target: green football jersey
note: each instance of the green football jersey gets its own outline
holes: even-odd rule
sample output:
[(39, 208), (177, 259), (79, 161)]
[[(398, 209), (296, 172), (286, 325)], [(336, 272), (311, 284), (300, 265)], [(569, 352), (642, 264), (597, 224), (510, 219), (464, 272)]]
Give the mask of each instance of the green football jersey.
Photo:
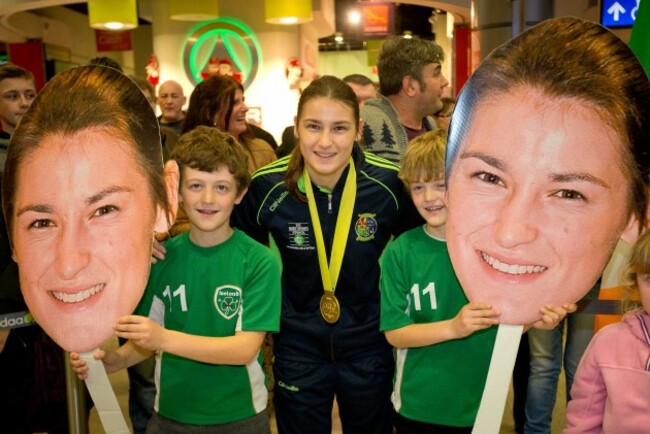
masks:
[[(424, 347), (401, 349), (396, 350), (396, 370), (392, 400), (396, 411), (406, 418), (423, 422), (449, 426), (472, 426), (475, 420), (486, 379), (497, 328), (491, 327), (461, 339), (452, 340)], [(454, 273), (445, 242), (429, 236), (422, 226), (401, 235), (389, 246), (382, 260), (381, 295), (381, 317), (380, 326), (382, 331), (398, 329), (412, 324), (436, 322), (453, 318), (468, 301)]]
[[(177, 236), (165, 244), (167, 250), (166, 259), (153, 265), (148, 285), (143, 299), (137, 309), (138, 314), (149, 316), (167, 329), (200, 336), (223, 337), (232, 336), (238, 331), (255, 331), (276, 332), (279, 328), (281, 298), (280, 279), (280, 265), (269, 249), (236, 229), (229, 239), (216, 246), (205, 248), (192, 244), (188, 233)], [(157, 355), (156, 374), (157, 393), (155, 407), (161, 416), (183, 423), (201, 425), (221, 424), (246, 419), (265, 409), (268, 397), (261, 353), (246, 366), (217, 365), (199, 362), (167, 353)]]

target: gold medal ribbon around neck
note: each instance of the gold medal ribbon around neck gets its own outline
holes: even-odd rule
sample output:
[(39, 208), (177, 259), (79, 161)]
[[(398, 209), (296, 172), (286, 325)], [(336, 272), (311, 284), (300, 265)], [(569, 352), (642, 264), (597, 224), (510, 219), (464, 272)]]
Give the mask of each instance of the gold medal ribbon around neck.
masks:
[(334, 293), (340, 272), (348, 238), (356, 194), (356, 173), (354, 161), (350, 157), (348, 175), (344, 186), (341, 203), (337, 217), (330, 260), (328, 265), (323, 235), (311, 181), (306, 166), (303, 172), (303, 176), (305, 183), (305, 189), (308, 201), (309, 210), (315, 237), (320, 270), (324, 291), (320, 301), (320, 310), (324, 320), (331, 324), (336, 323), (340, 316), (340, 305)]

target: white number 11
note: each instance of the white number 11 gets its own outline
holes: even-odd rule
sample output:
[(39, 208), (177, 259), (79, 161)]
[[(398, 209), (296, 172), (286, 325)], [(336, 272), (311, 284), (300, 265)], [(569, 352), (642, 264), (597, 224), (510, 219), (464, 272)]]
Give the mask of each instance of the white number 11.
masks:
[(173, 302), (172, 297), (179, 297), (180, 301), (181, 309), (184, 312), (188, 311), (187, 306), (185, 290), (185, 285), (180, 285), (172, 294), (169, 284), (163, 292), (163, 296), (169, 297), (170, 307), (170, 311)]
[[(422, 292), (423, 296), (428, 294), (430, 301), (430, 308), (433, 310), (437, 308), (437, 304), (435, 292), (435, 283), (431, 282), (426, 286)], [(416, 311), (421, 311), (420, 290), (420, 285), (416, 283), (412, 286), (410, 291), (413, 296), (414, 307)]]

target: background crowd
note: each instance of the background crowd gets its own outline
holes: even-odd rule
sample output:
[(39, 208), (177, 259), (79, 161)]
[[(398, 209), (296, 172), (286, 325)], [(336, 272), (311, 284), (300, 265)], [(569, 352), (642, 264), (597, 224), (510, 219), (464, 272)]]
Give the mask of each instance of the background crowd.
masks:
[[(555, 212), (576, 222), (563, 228), (586, 243), (600, 241), (603, 259), (619, 238), (634, 241), (646, 226), (648, 155), (642, 140), (648, 135), (648, 77), (624, 43), (595, 24), (577, 19), (553, 19), (524, 33), (489, 56), (457, 100), (442, 97), (449, 82), (440, 70), (446, 56), (436, 43), (419, 39), (389, 38), (378, 53), (378, 85), (362, 75), (318, 77), (302, 91), (294, 124), (284, 131), (279, 147), (271, 134), (246, 120), (245, 89), (234, 77), (217, 73), (197, 84), (188, 99), (179, 83), (167, 80), (155, 89), (145, 80), (124, 77), (118, 65), (99, 57), (65, 79), (87, 79), (89, 92), (130, 92), (128, 82), (149, 109), (139, 116), (158, 119), (161, 158), (175, 164), (180, 207), (167, 234), (156, 233), (151, 277), (135, 315), (121, 316), (114, 327), (123, 345), (115, 351), (98, 351), (109, 373), (128, 367), (130, 419), (135, 433), (186, 433), (203, 426), (216, 433), (269, 433), (265, 375), (270, 376), (274, 416), (280, 433), (330, 433), (332, 406), (336, 398), (344, 433), (405, 433), (472, 432), (502, 311), (489, 300), (468, 300), (455, 273), (447, 246), (447, 190), (476, 194), (495, 208), (493, 244), (503, 257), (522, 260), (524, 251), (549, 249), (564, 269), (580, 264), (545, 218)], [(602, 360), (634, 370), (643, 369), (606, 352), (624, 338), (636, 349), (650, 320), (647, 309), (650, 257), (646, 234), (639, 239), (627, 269), (627, 287), (638, 300), (622, 322), (593, 339), (593, 315), (576, 311), (573, 303), (536, 306), (540, 318), (526, 326), (513, 376), (515, 429), (519, 433), (550, 433), (561, 368), (566, 374), (568, 432), (629, 432), (643, 420), (635, 411), (647, 394), (642, 386), (632, 387), (636, 398), (612, 400), (637, 376), (612, 377), (602, 372)], [(67, 432), (62, 349), (37, 324), (22, 328), (0, 329), (0, 375), (13, 393), (0, 396), (1, 423), (17, 433)], [(8, 62), (0, 67), (0, 171), (6, 160), (32, 164), (46, 139), (26, 151), (14, 144), (23, 142), (22, 130), (42, 122), (33, 116), (48, 107), (48, 97), (37, 98), (32, 74)], [(18, 200), (20, 176), (5, 175), (3, 206), (11, 212), (0, 223), (0, 314), (26, 311), (17, 262), (25, 257), (11, 204)], [(591, 129), (602, 134), (590, 143), (592, 157), (578, 171), (567, 158), (583, 148), (568, 141)], [(562, 54), (539, 42), (549, 31), (573, 51)], [(516, 109), (515, 123), (504, 116), (491, 127), (484, 113), (509, 113)], [(71, 361), (81, 378), (87, 376), (87, 364), (73, 351)], [(169, 287), (191, 293), (178, 307)], [(586, 299), (597, 298), (599, 284), (595, 275)], [(537, 58), (544, 58), (546, 74), (536, 73)], [(545, 217), (534, 223), (525, 222), (527, 212)], [(226, 301), (219, 288), (238, 288)], [(148, 173), (134, 156), (132, 171)], [(551, 117), (561, 126), (538, 126)], [(504, 134), (523, 140), (490, 140)], [(525, 194), (549, 182), (538, 195)], [(54, 224), (40, 216), (36, 226)], [(82, 132), (102, 125), (88, 122)], [(565, 139), (550, 140), (557, 129)], [(580, 85), (589, 71), (591, 85)], [(609, 194), (616, 187), (627, 194)]]

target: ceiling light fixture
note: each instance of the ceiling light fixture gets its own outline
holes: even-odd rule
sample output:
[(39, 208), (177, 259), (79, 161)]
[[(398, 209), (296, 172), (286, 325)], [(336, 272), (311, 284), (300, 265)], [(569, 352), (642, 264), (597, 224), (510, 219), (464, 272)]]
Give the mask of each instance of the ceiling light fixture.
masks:
[(219, 18), (219, 2), (216, 0), (168, 0), (169, 10), (169, 15), (172, 20), (183, 21), (205, 21)]
[(90, 27), (102, 30), (128, 30), (136, 28), (138, 24), (137, 7), (136, 0), (95, 0), (88, 2), (88, 14)]
[(312, 0), (264, 0), (265, 10), (265, 22), (273, 24), (281, 24), (285, 25), (300, 24), (312, 21)]
[(353, 9), (348, 12), (348, 22), (355, 25), (359, 24), (361, 21), (361, 15), (360, 11), (356, 9)]

